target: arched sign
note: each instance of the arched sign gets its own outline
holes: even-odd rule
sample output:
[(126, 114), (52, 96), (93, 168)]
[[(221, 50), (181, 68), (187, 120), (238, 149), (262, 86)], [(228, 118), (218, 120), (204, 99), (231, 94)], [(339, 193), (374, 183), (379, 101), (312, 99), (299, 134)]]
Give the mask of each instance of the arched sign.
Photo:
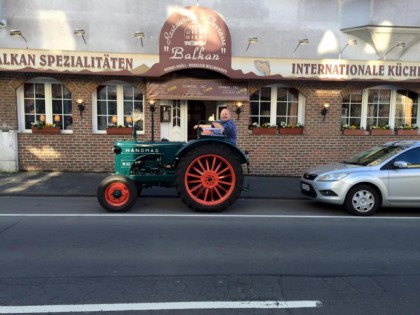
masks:
[(159, 43), (160, 45), (159, 51), (160, 67), (162, 74), (185, 69), (205, 69), (215, 71), (227, 75), (231, 68), (231, 38), (230, 33), (226, 24), (219, 14), (207, 8), (196, 6), (189, 6), (171, 15), (166, 21), (161, 30)]

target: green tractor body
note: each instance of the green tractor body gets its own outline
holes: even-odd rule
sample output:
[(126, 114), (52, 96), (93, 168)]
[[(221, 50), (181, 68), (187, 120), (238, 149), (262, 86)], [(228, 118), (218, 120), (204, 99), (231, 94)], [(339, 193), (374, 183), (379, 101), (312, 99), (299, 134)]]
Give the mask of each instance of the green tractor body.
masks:
[(221, 211), (233, 204), (239, 196), (243, 186), (243, 164), (249, 164), (246, 154), (237, 147), (226, 141), (224, 136), (198, 135), (198, 139), (187, 142), (156, 141), (137, 141), (135, 131), (132, 140), (126, 141), (116, 141), (114, 146), (115, 164), (115, 173), (102, 181), (98, 188), (97, 196), (99, 202), (106, 211), (119, 212), (128, 211), (136, 202), (138, 196), (144, 188), (156, 186), (163, 187), (176, 187), (179, 197), (191, 208), (197, 211), (208, 212)]

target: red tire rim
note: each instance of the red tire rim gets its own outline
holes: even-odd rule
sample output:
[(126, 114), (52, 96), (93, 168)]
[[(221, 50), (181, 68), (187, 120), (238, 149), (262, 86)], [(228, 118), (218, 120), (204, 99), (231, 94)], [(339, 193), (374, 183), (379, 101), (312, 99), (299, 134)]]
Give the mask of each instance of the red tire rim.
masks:
[(121, 182), (113, 182), (108, 185), (105, 191), (105, 195), (104, 196), (107, 203), (111, 206), (115, 207), (119, 207), (123, 206), (129, 201), (130, 197), (130, 192), (126, 184), (125, 184)]
[(218, 155), (209, 154), (198, 157), (190, 163), (186, 171), (184, 179), (187, 193), (194, 201), (202, 205), (209, 206), (213, 206), (222, 203), (231, 196), (236, 184), (236, 176), (232, 165), (225, 159)]

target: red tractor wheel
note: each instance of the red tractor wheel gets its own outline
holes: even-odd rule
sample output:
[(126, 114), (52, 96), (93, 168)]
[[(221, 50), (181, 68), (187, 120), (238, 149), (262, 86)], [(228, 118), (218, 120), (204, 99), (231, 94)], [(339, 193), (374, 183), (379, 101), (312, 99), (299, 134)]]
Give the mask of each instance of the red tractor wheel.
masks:
[(97, 198), (102, 207), (106, 210), (110, 212), (125, 212), (129, 210), (136, 202), (138, 194), (137, 189), (135, 183), (128, 178), (120, 175), (111, 175), (104, 179), (100, 184), (97, 190)]
[(243, 185), (243, 174), (241, 165), (238, 159), (228, 147), (221, 145), (208, 145), (195, 148), (182, 157), (177, 168), (177, 176), (176, 183), (177, 191), (183, 202), (196, 211), (207, 212), (221, 211), (233, 204), (240, 195)]

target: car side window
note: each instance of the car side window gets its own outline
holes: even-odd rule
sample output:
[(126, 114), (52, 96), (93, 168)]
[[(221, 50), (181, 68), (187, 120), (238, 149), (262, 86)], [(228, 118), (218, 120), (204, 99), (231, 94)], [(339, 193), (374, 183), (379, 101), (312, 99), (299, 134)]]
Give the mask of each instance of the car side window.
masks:
[(420, 168), (420, 148), (414, 148), (410, 150), (401, 154), (401, 155), (396, 158), (396, 161), (404, 161), (408, 163), (408, 168)]

